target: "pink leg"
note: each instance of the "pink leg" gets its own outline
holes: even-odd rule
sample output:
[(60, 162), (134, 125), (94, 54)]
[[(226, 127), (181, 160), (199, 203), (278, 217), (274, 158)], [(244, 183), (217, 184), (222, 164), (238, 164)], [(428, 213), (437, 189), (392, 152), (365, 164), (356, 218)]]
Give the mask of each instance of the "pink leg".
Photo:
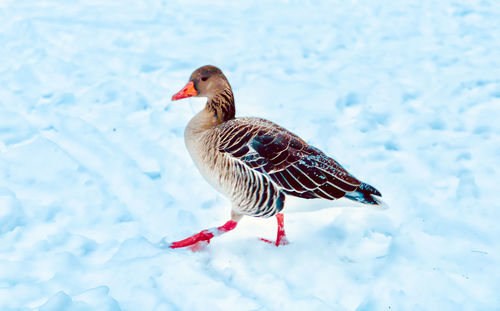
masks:
[[(233, 220), (229, 220), (222, 226), (214, 228), (207, 229), (200, 232), (186, 239), (171, 243), (169, 246), (171, 248), (178, 248), (185, 247), (197, 244), (198, 242), (205, 241), (206, 244), (210, 243), (210, 240), (215, 237), (232, 230), (237, 226), (237, 222)], [(197, 250), (196, 246), (193, 250)]]
[(271, 241), (266, 239), (260, 239), (263, 241), (271, 244), (275, 244), (276, 246), (289, 244), (289, 243), (286, 237), (284, 227), (284, 215), (281, 213), (277, 213), (276, 216), (278, 224), (278, 228), (276, 241), (274, 242)]

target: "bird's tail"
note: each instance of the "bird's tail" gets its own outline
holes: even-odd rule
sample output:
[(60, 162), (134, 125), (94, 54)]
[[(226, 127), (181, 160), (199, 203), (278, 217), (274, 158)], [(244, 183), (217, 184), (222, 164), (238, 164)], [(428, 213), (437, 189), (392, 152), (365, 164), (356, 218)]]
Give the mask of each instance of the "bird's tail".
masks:
[(380, 192), (372, 186), (366, 183), (362, 183), (357, 190), (346, 194), (345, 197), (351, 200), (362, 203), (366, 204), (377, 205), (381, 205), (385, 204), (378, 198), (382, 196)]

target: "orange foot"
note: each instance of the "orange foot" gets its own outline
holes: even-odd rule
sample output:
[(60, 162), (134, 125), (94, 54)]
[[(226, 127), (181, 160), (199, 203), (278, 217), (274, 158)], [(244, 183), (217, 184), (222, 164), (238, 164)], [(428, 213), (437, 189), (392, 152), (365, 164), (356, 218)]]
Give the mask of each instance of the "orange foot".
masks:
[(188, 247), (194, 251), (200, 250), (204, 248), (209, 244), (211, 239), (229, 231), (233, 230), (236, 226), (238, 222), (230, 220), (222, 226), (214, 228), (204, 230), (194, 235), (183, 240), (171, 243), (168, 247), (175, 249), (176, 248)]

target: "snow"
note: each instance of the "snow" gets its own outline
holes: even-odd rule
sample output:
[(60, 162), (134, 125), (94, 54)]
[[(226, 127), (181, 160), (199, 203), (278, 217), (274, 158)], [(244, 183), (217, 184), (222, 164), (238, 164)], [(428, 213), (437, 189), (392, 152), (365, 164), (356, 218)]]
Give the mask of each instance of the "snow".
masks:
[[(24, 1), (4, 0), (0, 2), (0, 202), (0, 310), (489, 310), (500, 309), (500, 207), (498, 197), (500, 150), (500, 2), (492, 0), (470, 1), (270, 1), (266, 2), (149, 0), (143, 1)], [(380, 190), (389, 209), (342, 208), (329, 202), (289, 200), (285, 206), (285, 227), (291, 244), (278, 249), (259, 241), (258, 237), (274, 238), (277, 220), (245, 217), (234, 231), (217, 238), (203, 251), (169, 250), (157, 247), (162, 238), (173, 241), (228, 221), (230, 204), (204, 181), (187, 154), (183, 140), (184, 126), (203, 105), (203, 98), (170, 102), (170, 97), (184, 86), (193, 70), (207, 63), (222, 68), (233, 87), (239, 116), (261, 116), (288, 128), (341, 163), (350, 173)]]

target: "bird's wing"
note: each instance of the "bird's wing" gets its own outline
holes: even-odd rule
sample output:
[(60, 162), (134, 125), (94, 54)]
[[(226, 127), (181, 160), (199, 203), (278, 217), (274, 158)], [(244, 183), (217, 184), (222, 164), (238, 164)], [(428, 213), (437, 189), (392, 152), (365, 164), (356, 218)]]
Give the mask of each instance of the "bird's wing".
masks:
[(309, 145), (296, 135), (277, 125), (267, 120), (255, 118), (237, 118), (222, 124), (218, 127), (219, 135), (219, 151), (237, 159), (253, 170), (269, 176), (285, 193), (304, 198), (317, 198), (334, 199), (342, 197), (346, 194), (357, 190), (362, 183), (346, 171), (341, 165), (318, 149)]

